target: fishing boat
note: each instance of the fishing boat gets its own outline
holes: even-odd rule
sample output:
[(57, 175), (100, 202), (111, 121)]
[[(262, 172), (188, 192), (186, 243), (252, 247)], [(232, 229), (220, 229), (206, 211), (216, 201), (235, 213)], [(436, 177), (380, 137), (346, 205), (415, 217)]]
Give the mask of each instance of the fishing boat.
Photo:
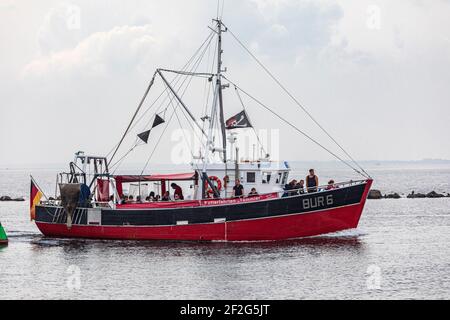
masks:
[(8, 243), (8, 238), (4, 229), (0, 221), (0, 246), (5, 245), (9, 244)]
[[(30, 203), (31, 217), (44, 235), (50, 237), (135, 240), (248, 241), (286, 240), (321, 235), (357, 227), (372, 183), (372, 178), (312, 116), (281, 83), (224, 23), (221, 18), (213, 19), (209, 35), (185, 66), (179, 70), (160, 68), (156, 70), (121, 139), (106, 156), (90, 155), (80, 151), (76, 153), (68, 171), (58, 174), (55, 197), (47, 197), (32, 177)], [(254, 128), (243, 100), (244, 95), (268, 114), (275, 116), (287, 125), (361, 175), (361, 179), (315, 186), (306, 190), (302, 188), (286, 188), (291, 170), (289, 162), (271, 160), (270, 154), (260, 151), (262, 156), (244, 159), (239, 156), (239, 150), (235, 145), (241, 131)], [(274, 81), (327, 135), (350, 160), (345, 159), (324, 146), (261, 101), (228, 77), (222, 61), (223, 51), (223, 35), (227, 32)], [(202, 146), (197, 155), (192, 152), (191, 170), (187, 172), (154, 172), (147, 170), (148, 158), (142, 172), (134, 174), (120, 174), (118, 169), (126, 157), (138, 147), (152, 146), (151, 158), (173, 116), (178, 120), (184, 117), (190, 124), (192, 131), (197, 133)], [(208, 92), (203, 116), (197, 118), (183, 97), (192, 78), (200, 78)], [(244, 110), (226, 120), (224, 90), (232, 87)], [(214, 48), (211, 68), (198, 73), (197, 68), (210, 47)], [(146, 101), (157, 80), (163, 87), (162, 93), (146, 108)], [(170, 190), (180, 188), (178, 184), (185, 184), (190, 192), (170, 194)], [(173, 196), (165, 201), (156, 201), (150, 190), (156, 194)], [(131, 136), (131, 148), (123, 150), (124, 142)], [(158, 140), (153, 143), (154, 133), (164, 127)], [(142, 129), (132, 134), (139, 124)], [(237, 189), (243, 189), (247, 193), (241, 194)], [(153, 106), (156, 112), (148, 113)], [(258, 191), (247, 195), (253, 189)], [(143, 119), (150, 114), (148, 121)]]

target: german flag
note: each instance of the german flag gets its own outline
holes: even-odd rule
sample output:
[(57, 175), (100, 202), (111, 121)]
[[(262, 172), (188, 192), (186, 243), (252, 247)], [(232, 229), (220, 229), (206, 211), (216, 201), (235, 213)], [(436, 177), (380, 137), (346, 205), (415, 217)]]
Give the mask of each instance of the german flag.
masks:
[(31, 220), (35, 220), (35, 206), (40, 203), (41, 197), (42, 199), (43, 194), (38, 187), (35, 182), (33, 178), (31, 177), (30, 199), (30, 218)]

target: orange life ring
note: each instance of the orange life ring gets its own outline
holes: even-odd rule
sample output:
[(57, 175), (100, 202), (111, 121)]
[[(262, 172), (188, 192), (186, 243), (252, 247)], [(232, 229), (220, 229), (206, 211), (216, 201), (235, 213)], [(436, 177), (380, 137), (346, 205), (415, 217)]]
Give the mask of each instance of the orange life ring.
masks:
[[(218, 192), (220, 192), (222, 188), (222, 183), (220, 179), (216, 176), (210, 176), (209, 178), (212, 182), (216, 182), (217, 184), (217, 188)], [(212, 194), (214, 193), (212, 189), (209, 186), (208, 181), (205, 181), (205, 189), (207, 189), (206, 193)]]

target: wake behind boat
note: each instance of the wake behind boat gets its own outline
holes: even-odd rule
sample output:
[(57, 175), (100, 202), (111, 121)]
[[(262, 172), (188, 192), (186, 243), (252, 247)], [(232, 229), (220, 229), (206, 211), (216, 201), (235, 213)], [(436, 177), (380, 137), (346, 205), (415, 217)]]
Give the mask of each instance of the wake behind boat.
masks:
[[(145, 240), (203, 240), (236, 241), (281, 240), (312, 236), (349, 229), (357, 227), (373, 180), (323, 128), (319, 126), (352, 161), (346, 161), (313, 139), (225, 76), (222, 64), (222, 34), (229, 31), (232, 36), (306, 113), (318, 125), (316, 121), (224, 24), (220, 19), (214, 19), (215, 28), (182, 70), (157, 69), (139, 105), (119, 142), (107, 156), (93, 156), (77, 152), (68, 172), (59, 174), (57, 181), (59, 192), (53, 199), (47, 198), (32, 178), (31, 187), (31, 214), (41, 232), (50, 237)], [(239, 149), (234, 147), (238, 131), (253, 127), (243, 102), (242, 95), (252, 100), (266, 112), (275, 116), (363, 176), (362, 180), (334, 183), (323, 186), (285, 188), (289, 180), (290, 168), (288, 163), (283, 161), (272, 161), (269, 154), (264, 153), (262, 157), (244, 160), (239, 158)], [(192, 150), (192, 171), (186, 173), (152, 174), (145, 173), (146, 168), (174, 114), (180, 124), (180, 117), (190, 120), (191, 129), (196, 132), (202, 147), (197, 157)], [(198, 120), (183, 98), (190, 83), (187, 79), (202, 78), (208, 87), (206, 113)], [(118, 174), (118, 169), (124, 160), (135, 148), (144, 145), (153, 145), (153, 150), (140, 174), (132, 175)], [(244, 110), (225, 121), (223, 90), (233, 86)], [(118, 157), (125, 140), (138, 123), (145, 122), (145, 117), (152, 106), (159, 106), (147, 122), (142, 131), (135, 135), (131, 148)], [(216, 44), (211, 72), (197, 72), (197, 68), (214, 39)], [(156, 80), (160, 80), (164, 89), (145, 111), (143, 106)], [(153, 131), (164, 126), (164, 130), (156, 143), (149, 143)], [(181, 193), (179, 183), (188, 184), (190, 192)], [(156, 201), (155, 194), (163, 195), (166, 201)], [(174, 198), (169, 200), (170, 188), (175, 190)], [(134, 187), (136, 201), (129, 199)], [(254, 190), (250, 195), (243, 194), (242, 190)], [(173, 79), (166, 78), (170, 75), (174, 75)], [(165, 94), (167, 99), (160, 99)]]

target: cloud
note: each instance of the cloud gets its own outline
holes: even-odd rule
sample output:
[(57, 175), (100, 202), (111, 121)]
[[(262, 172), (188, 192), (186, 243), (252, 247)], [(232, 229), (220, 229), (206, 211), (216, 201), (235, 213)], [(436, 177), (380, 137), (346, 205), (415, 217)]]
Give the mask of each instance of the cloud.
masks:
[[(151, 26), (149, 17), (142, 14), (129, 14), (130, 18), (128, 24), (101, 31), (94, 31), (91, 15), (85, 12), (93, 9), (65, 4), (61, 4), (51, 9), (46, 15), (37, 35), (39, 47), (41, 52), (39, 56), (24, 67), (21, 74), (25, 78), (31, 77), (54, 76), (59, 77), (79, 75), (103, 76), (110, 73), (142, 71), (149, 72), (157, 66), (156, 61), (166, 64), (161, 58), (174, 53), (179, 40), (176, 34), (160, 30), (155, 32)], [(292, 64), (305, 59), (315, 59), (324, 53), (330, 54), (330, 48), (339, 51), (346, 49), (341, 42), (337, 45), (333, 44), (333, 31), (342, 17), (342, 11), (339, 5), (329, 1), (259, 0), (250, 0), (236, 3), (235, 10), (245, 16), (245, 27), (240, 16), (230, 15), (230, 26), (251, 48), (256, 48), (259, 55)], [(231, 53), (231, 58), (240, 61), (239, 57)], [(349, 55), (341, 53), (341, 58)], [(182, 47), (187, 50), (185, 42)]]
[(132, 26), (127, 25), (114, 28), (105, 32), (97, 32), (92, 34), (77, 44), (75, 47), (54, 52), (42, 56), (32, 61), (24, 67), (22, 75), (25, 77), (37, 77), (53, 75), (60, 76), (78, 74), (97, 76), (103, 76), (112, 73), (123, 73), (148, 70), (146, 67), (153, 57), (161, 54), (163, 46), (159, 40), (154, 36), (150, 25)]
[[(442, 148), (448, 135), (449, 108), (450, 52), (449, 20), (450, 6), (448, 1), (369, 0), (349, 1), (324, 0), (226, 0), (223, 20), (231, 29), (311, 112), (325, 126), (358, 158), (391, 158), (450, 157), (448, 148)], [(44, 1), (27, 3), (14, 2), (14, 11), (1, 6), (0, 55), (5, 62), (0, 68), (0, 81), (2, 105), (0, 123), (3, 162), (30, 158), (39, 153), (40, 161), (63, 160), (62, 152), (69, 156), (75, 147), (104, 151), (106, 139), (91, 139), (104, 135), (98, 123), (99, 117), (111, 128), (119, 128), (112, 135), (114, 139), (126, 125), (154, 70), (158, 67), (176, 68), (182, 66), (210, 31), (206, 27), (216, 13), (215, 2), (208, 0), (179, 1), (111, 0), (77, 0), (78, 9), (69, 2)], [(232, 39), (229, 33), (224, 33), (224, 67), (228, 68), (228, 77), (310, 133), (307, 120), (267, 76)], [(260, 128), (279, 126), (282, 138), (293, 135), (250, 104), (249, 109), (253, 108), (252, 120)], [(202, 111), (203, 84), (199, 90), (189, 90), (186, 102)], [(224, 90), (227, 115), (241, 107), (233, 90)], [(67, 127), (68, 114), (75, 112), (88, 116), (82, 119), (87, 130), (77, 130), (79, 126)], [(303, 144), (290, 149), (286, 144), (280, 148), (285, 159), (305, 156)], [(379, 6), (380, 28), (371, 28), (368, 20), (374, 14), (373, 5)], [(40, 143), (23, 141), (39, 132)], [(323, 155), (308, 149), (308, 157), (321, 159)], [(55, 136), (55, 132), (65, 132), (64, 137)]]
[(332, 45), (333, 31), (343, 16), (342, 8), (337, 4), (329, 1), (267, 0), (252, 0), (243, 2), (237, 11), (245, 11), (238, 18), (245, 16), (245, 20), (240, 19), (236, 21), (232, 20), (233, 30), (240, 29), (240, 36), (245, 42), (250, 43), (259, 48), (259, 54), (273, 57), (277, 59), (291, 63), (295, 61), (298, 54), (304, 51), (310, 51), (314, 55)]
[(66, 3), (61, 3), (50, 9), (45, 16), (41, 25), (37, 32), (37, 41), (41, 54), (48, 54), (72, 47), (78, 43), (81, 38), (81, 11), (80, 7)]

